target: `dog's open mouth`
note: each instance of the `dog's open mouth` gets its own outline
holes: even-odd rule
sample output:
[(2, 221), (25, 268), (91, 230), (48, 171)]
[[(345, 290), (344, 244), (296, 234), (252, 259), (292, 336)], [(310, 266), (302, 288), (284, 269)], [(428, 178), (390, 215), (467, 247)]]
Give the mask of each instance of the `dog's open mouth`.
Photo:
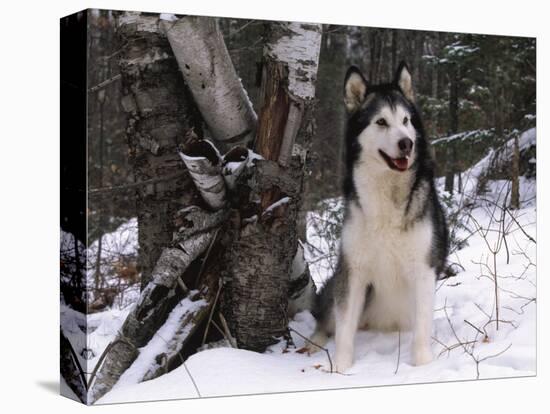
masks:
[(379, 150), (379, 152), (382, 157), (386, 162), (390, 168), (394, 170), (401, 171), (401, 172), (407, 170), (409, 162), (409, 158), (408, 156), (399, 158), (392, 158), (386, 154), (386, 153), (381, 150)]

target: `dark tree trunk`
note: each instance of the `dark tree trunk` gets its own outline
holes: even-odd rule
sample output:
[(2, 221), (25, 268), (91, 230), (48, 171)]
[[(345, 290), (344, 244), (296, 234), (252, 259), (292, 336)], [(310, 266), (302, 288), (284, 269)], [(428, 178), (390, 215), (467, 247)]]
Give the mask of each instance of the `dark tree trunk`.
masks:
[(127, 13), (119, 17), (119, 33), (123, 44), (128, 45), (121, 50), (120, 67), (122, 78), (123, 106), (128, 118), (127, 135), (135, 181), (168, 178), (150, 185), (138, 187), (136, 197), (139, 231), (139, 267), (142, 279), (141, 283), (142, 289), (148, 284), (152, 270), (163, 248), (171, 243), (174, 226), (172, 218), (178, 209), (190, 204), (196, 193), (188, 174), (184, 173), (177, 149), (191, 130), (201, 136), (200, 116), (197, 111), (179, 70), (178, 66), (166, 37), (157, 30), (158, 17)]
[(450, 90), (449, 102), (450, 132), (453, 134), (458, 132), (459, 120), (459, 98), (458, 94), (459, 90), (459, 70), (457, 64), (451, 64), (450, 71), (450, 82), (449, 86)]
[[(458, 65), (455, 63), (450, 65), (449, 86), (450, 95), (449, 100), (450, 134), (454, 134), (458, 132), (459, 118), (459, 70)], [(447, 150), (445, 182), (445, 190), (452, 194), (454, 190), (454, 177), (456, 170), (456, 152), (455, 147), (451, 144)]]
[(513, 155), (512, 160), (511, 183), (512, 181), (511, 189), (511, 193), (510, 208), (515, 209), (520, 209), (519, 190), (520, 160), (519, 137), (519, 133), (516, 131), (513, 132), (514, 136)]
[(297, 250), (297, 219), (303, 185), (303, 158), (291, 155), (299, 140), (309, 140), (312, 129), (312, 107), (315, 89), (314, 84), (318, 63), (321, 34), (321, 25), (293, 23), (271, 23), (269, 29), (263, 64), (261, 96), (262, 101), (255, 150), (266, 160), (258, 161), (243, 186), (246, 200), (233, 214), (232, 231), (237, 239), (228, 251), (228, 262), (229, 284), (224, 300), (224, 308), (239, 347), (260, 352), (287, 333), (289, 292), (292, 262)]
[(397, 43), (398, 31), (394, 29), (393, 31), (392, 29), (391, 40), (391, 64), (390, 73), (388, 79), (391, 79), (397, 68)]

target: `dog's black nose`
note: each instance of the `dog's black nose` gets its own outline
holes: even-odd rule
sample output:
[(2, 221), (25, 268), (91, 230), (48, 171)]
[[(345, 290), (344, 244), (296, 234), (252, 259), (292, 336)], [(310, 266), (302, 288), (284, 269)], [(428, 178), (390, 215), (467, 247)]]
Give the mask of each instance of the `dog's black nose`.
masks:
[(403, 155), (408, 155), (411, 153), (413, 145), (413, 141), (411, 139), (407, 138), (403, 138), (398, 141), (398, 146), (400, 150), (405, 154)]

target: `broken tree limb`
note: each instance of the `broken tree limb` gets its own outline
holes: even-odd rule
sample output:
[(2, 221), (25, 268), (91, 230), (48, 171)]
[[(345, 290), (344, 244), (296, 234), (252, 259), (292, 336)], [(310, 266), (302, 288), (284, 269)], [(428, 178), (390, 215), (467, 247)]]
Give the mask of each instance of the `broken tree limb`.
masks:
[(214, 138), (227, 146), (235, 144), (246, 144), (254, 138), (256, 132), (257, 118), (250, 101), (237, 75), (216, 20), (210, 17), (186, 16), (174, 22), (161, 21), (161, 25), (164, 29), (184, 78), (205, 121)]
[(145, 365), (149, 367), (139, 382), (146, 381), (157, 377), (181, 365), (182, 361), (181, 351), (183, 350), (191, 336), (197, 328), (207, 317), (210, 311), (214, 305), (199, 293), (194, 291), (178, 303), (171, 312), (165, 324), (160, 328), (147, 346), (157, 347), (152, 350), (150, 361)]
[(235, 236), (227, 258), (228, 288), (223, 300), (223, 307), (228, 316), (229, 326), (237, 341), (239, 347), (261, 352), (287, 333), (287, 315), (293, 258), (296, 254), (297, 244), (297, 218), (301, 203), (304, 173), (304, 158), (291, 156), (299, 138), (307, 145), (313, 134), (313, 117), (312, 113), (321, 37), (321, 25), (298, 23), (272, 22), (268, 33), (262, 68), (261, 105), (255, 151), (264, 160), (257, 160), (255, 169), (245, 169), (234, 191), (239, 196), (238, 211), (229, 222), (236, 226), (231, 229)]
[(315, 82), (317, 74), (321, 43), (322, 25), (318, 24), (294, 22), (274, 22), (270, 27), (269, 37), (264, 50), (265, 55), (269, 58), (285, 64), (288, 72), (288, 91), (294, 99), (307, 100), (313, 99), (315, 95)]
[(180, 212), (176, 220), (180, 223), (178, 231), (174, 235), (174, 247), (165, 248), (162, 253), (152, 273), (151, 281), (141, 293), (137, 303), (133, 311), (125, 322), (122, 329), (124, 336), (131, 339), (138, 348), (145, 345), (165, 319), (172, 305), (176, 287), (179, 279), (190, 264), (202, 253), (208, 248), (216, 232), (216, 227), (220, 225), (226, 216), (222, 211), (210, 214), (194, 206), (185, 209)]
[(181, 152), (179, 153), (182, 160), (188, 169), (193, 181), (207, 205), (214, 210), (222, 209), (226, 203), (226, 188), (224, 179), (221, 172), (221, 159), (217, 150), (212, 143), (206, 140), (196, 140), (184, 146)]
[(98, 369), (95, 383), (92, 389), (92, 401), (97, 400), (111, 389), (139, 355), (138, 349), (146, 345), (157, 331), (165, 322), (169, 313), (180, 299), (176, 290), (180, 278), (191, 263), (195, 260), (207, 249), (216, 233), (217, 226), (221, 225), (226, 216), (225, 212), (221, 211), (210, 213), (194, 206), (179, 211), (175, 220), (177, 229), (173, 237), (173, 246), (164, 248), (152, 272), (150, 281), (142, 292), (135, 306), (126, 319), (117, 338), (114, 342), (116, 346), (108, 347), (102, 364)]
[(318, 66), (321, 41), (321, 25), (292, 22), (275, 22), (269, 25), (268, 39), (264, 51), (264, 60), (262, 78), (261, 97), (262, 103), (259, 119), (258, 135), (255, 147), (257, 153), (270, 160), (277, 160), (284, 166), (288, 165), (292, 152), (292, 148), (301, 125), (305, 107), (311, 103), (315, 96), (315, 82)]
[[(309, 113), (315, 97), (315, 82), (318, 66), (321, 41), (321, 25), (291, 22), (274, 22), (269, 25), (268, 40), (264, 49), (264, 56), (262, 70), (261, 100), (262, 104), (259, 116), (258, 132), (254, 150), (265, 159), (279, 162), (283, 166), (288, 167), (292, 156), (292, 151), (298, 135), (303, 126), (304, 114)], [(277, 189), (272, 189), (261, 195), (261, 203), (263, 210), (276, 201), (281, 197)]]

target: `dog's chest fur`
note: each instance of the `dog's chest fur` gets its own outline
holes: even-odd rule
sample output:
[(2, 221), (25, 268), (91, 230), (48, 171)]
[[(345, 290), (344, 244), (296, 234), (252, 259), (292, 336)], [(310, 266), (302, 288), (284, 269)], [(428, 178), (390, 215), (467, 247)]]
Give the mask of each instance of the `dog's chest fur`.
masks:
[(358, 201), (350, 201), (347, 219), (343, 229), (342, 240), (342, 251), (348, 267), (348, 278), (358, 277), (374, 288), (373, 295), (361, 323), (373, 328), (390, 330), (410, 328), (412, 321), (412, 312), (414, 289), (414, 279), (425, 267), (428, 260), (432, 234), (432, 229), (429, 220), (420, 220), (410, 224), (404, 215), (410, 189), (410, 176), (405, 174), (390, 174), (386, 179), (372, 178), (365, 174), (356, 174), (362, 179), (356, 179)]

